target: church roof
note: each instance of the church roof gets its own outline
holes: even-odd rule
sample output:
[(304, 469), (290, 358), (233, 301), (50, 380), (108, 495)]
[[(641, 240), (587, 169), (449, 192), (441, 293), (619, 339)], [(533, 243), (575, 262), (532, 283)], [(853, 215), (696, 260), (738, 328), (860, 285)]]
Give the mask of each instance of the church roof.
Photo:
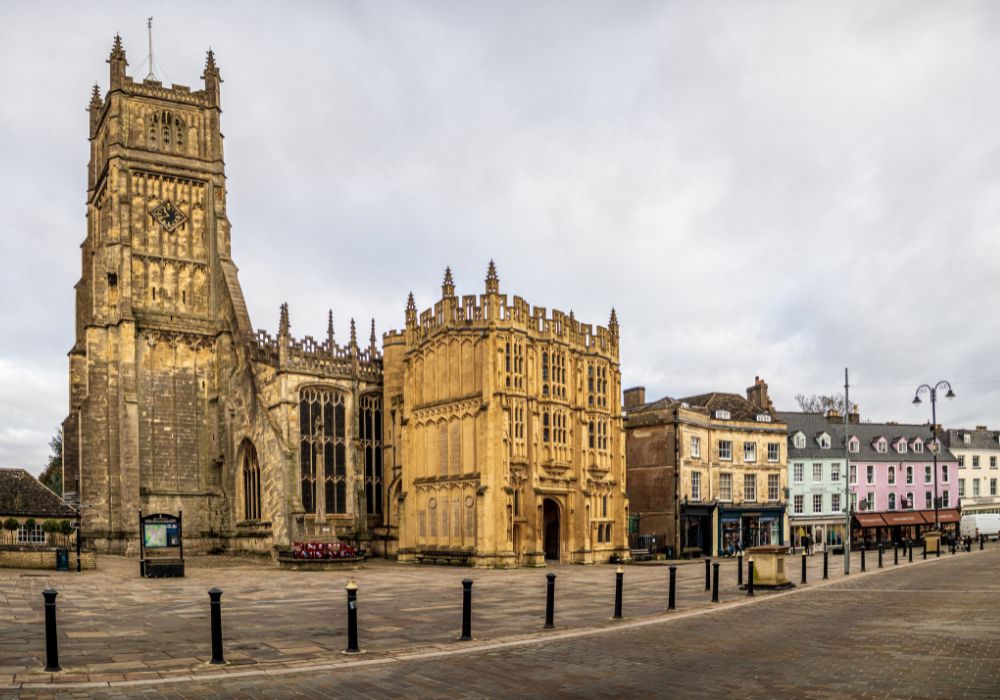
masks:
[(71, 518), (76, 516), (76, 511), (64, 503), (60, 497), (41, 483), (24, 469), (18, 468), (0, 468), (0, 516), (12, 516), (54, 518)]

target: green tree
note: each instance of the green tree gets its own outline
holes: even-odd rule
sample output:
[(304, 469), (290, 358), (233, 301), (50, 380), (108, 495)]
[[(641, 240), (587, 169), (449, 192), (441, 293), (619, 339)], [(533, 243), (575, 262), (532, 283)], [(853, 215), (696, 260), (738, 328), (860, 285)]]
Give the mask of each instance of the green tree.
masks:
[(61, 430), (57, 430), (55, 436), (51, 439), (49, 443), (51, 451), (48, 461), (38, 480), (58, 495), (62, 496), (63, 492), (62, 475), (62, 454), (63, 442)]

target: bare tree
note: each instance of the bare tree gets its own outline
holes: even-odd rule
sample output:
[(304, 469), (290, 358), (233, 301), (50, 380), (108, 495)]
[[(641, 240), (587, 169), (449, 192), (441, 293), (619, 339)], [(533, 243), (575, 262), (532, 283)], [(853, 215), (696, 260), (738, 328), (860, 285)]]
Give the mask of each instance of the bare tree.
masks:
[(51, 454), (45, 467), (39, 477), (39, 481), (57, 494), (61, 496), (63, 491), (62, 476), (62, 434), (60, 430), (57, 430), (56, 434), (50, 441)]
[(803, 412), (816, 413), (825, 413), (831, 409), (842, 411), (845, 403), (843, 393), (839, 393), (835, 395), (820, 395), (814, 394), (808, 396), (801, 394), (794, 396), (796, 401)]

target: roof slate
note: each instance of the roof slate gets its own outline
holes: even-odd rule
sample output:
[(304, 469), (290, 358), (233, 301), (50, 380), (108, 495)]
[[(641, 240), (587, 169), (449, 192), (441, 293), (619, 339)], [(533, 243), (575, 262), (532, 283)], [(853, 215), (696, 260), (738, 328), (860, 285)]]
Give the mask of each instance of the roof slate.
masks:
[[(1000, 451), (1000, 431), (992, 430), (982, 430), (950, 429), (946, 431), (945, 442), (949, 447), (953, 447), (959, 449)], [(970, 443), (966, 444), (963, 437), (967, 434), (970, 436)]]
[[(897, 452), (893, 446), (898, 437), (905, 437), (909, 445), (918, 437), (927, 442), (931, 437), (929, 425), (874, 423), (851, 423), (848, 427), (850, 435), (857, 436), (859, 441), (859, 451), (851, 454), (851, 460), (857, 462), (930, 461), (933, 455), (926, 449), (921, 453), (916, 453), (909, 449), (904, 453)], [(789, 460), (797, 458), (835, 458), (844, 454), (844, 427), (842, 419), (828, 420), (824, 414), (814, 413), (779, 412), (778, 417), (788, 424), (789, 443), (788, 448)], [(831, 449), (820, 448), (812, 436), (825, 431), (831, 436)], [(886, 453), (878, 453), (872, 444), (879, 437), (885, 437), (890, 444)], [(938, 456), (939, 461), (950, 462), (958, 461), (942, 441), (942, 449)], [(794, 447), (793, 436), (801, 430), (807, 437), (806, 448), (800, 449)]]
[(0, 468), (0, 516), (24, 516), (50, 518), (71, 518), (76, 516), (76, 511), (64, 503), (60, 497), (41, 483), (24, 469), (16, 468)]

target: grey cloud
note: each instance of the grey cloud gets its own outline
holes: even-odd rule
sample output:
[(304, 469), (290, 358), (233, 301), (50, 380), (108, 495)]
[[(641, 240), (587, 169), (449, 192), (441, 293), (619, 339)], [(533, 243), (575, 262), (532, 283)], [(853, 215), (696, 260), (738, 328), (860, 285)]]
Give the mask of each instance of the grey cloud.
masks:
[[(995, 232), (1000, 206), (997, 64), (998, 7), (991, 3), (628, 3), (567, 1), (534, 3), (172, 3), (155, 17), (157, 59), (169, 80), (197, 87), (206, 47), (214, 47), (221, 67), (232, 242), (253, 322), (274, 331), (279, 303), (288, 300), (295, 334), (324, 334), (326, 309), (332, 306), (341, 339), (353, 315), (364, 329), (373, 315), (380, 331), (400, 326), (409, 289), (423, 309), (435, 301), (445, 264), (454, 267), (459, 293), (479, 293), (488, 259), (497, 259), (503, 291), (602, 325), (615, 305), (621, 320), (623, 385), (646, 384), (649, 395), (744, 389), (758, 373), (768, 380), (779, 407), (792, 408), (794, 394), (838, 391), (844, 366), (851, 366), (863, 412), (875, 419), (925, 420), (908, 402), (917, 383), (943, 377), (955, 380), (959, 396), (941, 415), (947, 424), (1000, 423), (995, 348), (1000, 340), (990, 316), (1000, 304)], [(0, 204), (5, 215), (0, 254), (14, 264), (0, 280), (4, 304), (0, 364), (18, 369), (0, 385), (0, 460), (39, 468), (49, 434), (65, 413), (65, 354), (72, 340), (73, 296), (84, 229), (86, 101), (95, 78), (107, 89), (105, 57), (114, 31), (122, 31), (134, 75), (143, 59), (145, 9), (123, 2), (84, 7), (69, 3), (4, 5), (0, 27), (0, 77), (10, 98), (0, 102)]]

